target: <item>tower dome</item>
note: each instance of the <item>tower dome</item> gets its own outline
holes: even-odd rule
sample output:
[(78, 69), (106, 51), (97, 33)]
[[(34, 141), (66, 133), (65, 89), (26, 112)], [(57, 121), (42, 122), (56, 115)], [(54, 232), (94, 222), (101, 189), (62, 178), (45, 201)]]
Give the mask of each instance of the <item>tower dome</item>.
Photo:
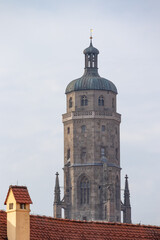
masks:
[(99, 54), (99, 50), (93, 47), (92, 42), (90, 42), (90, 46), (83, 51), (84, 54), (91, 54), (92, 53)]
[(67, 87), (65, 93), (67, 94), (74, 91), (89, 90), (98, 90), (111, 91), (116, 94), (117, 94), (117, 89), (115, 85), (110, 81), (107, 79), (100, 77), (100, 75), (98, 73), (98, 58), (99, 50), (92, 46), (92, 38), (91, 36), (90, 46), (83, 51), (83, 52), (85, 55), (85, 70), (83, 76), (70, 82)]

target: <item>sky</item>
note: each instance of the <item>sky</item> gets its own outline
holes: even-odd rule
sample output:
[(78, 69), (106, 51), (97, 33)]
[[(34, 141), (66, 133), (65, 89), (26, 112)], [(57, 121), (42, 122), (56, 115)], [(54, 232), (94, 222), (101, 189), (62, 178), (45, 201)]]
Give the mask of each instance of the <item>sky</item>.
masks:
[(113, 82), (118, 89), (117, 104), (118, 112), (122, 114), (121, 131), (121, 165), (122, 201), (123, 199), (124, 177), (127, 173), (129, 177), (129, 185), (131, 197), (132, 215), (132, 222), (150, 225), (160, 225), (160, 194), (159, 190), (160, 176), (160, 88), (160, 0), (91, 0), (72, 1), (58, 0), (0, 0), (0, 136), (0, 209), (5, 209), (4, 202), (9, 186), (18, 184), (27, 186), (32, 200), (31, 213), (49, 216), (53, 216), (53, 206), (55, 174), (58, 170), (60, 174), (60, 184), (63, 198), (63, 135), (62, 114), (66, 112), (65, 89), (70, 81), (79, 77), (83, 74), (84, 64), (83, 50), (89, 46), (89, 34), (91, 27), (93, 30), (93, 45), (99, 49), (99, 74)]

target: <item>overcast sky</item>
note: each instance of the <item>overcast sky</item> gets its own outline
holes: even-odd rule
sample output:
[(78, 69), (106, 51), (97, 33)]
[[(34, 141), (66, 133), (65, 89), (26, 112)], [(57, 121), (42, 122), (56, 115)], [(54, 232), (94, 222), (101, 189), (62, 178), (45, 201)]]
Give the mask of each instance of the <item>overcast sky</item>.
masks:
[(0, 0), (0, 130), (0, 209), (5, 209), (4, 202), (10, 184), (27, 185), (33, 202), (31, 213), (52, 216), (55, 176), (55, 172), (59, 170), (61, 190), (63, 191), (63, 128), (61, 115), (65, 112), (65, 88), (70, 81), (79, 77), (83, 74), (84, 62), (83, 50), (89, 46), (89, 30), (93, 27), (93, 45), (99, 49), (99, 71), (100, 75), (112, 81), (118, 89), (118, 112), (122, 114), (121, 133), (121, 156), (122, 178), (122, 189), (124, 189), (124, 175), (128, 173), (131, 198), (133, 223), (139, 223), (155, 225), (160, 225), (160, 193), (159, 189), (160, 179), (160, 42), (160, 0), (83, 0), (79, 1), (51, 0)]

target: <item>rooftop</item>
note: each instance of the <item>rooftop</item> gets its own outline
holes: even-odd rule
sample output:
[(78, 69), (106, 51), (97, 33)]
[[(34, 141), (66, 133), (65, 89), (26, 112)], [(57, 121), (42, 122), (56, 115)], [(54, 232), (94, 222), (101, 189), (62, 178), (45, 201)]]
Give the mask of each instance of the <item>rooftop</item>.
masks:
[(4, 204), (6, 205), (7, 201), (10, 191), (11, 189), (12, 191), (14, 196), (17, 203), (21, 203), (32, 204), (32, 202), (29, 194), (28, 191), (27, 187), (23, 186), (15, 186), (11, 185), (9, 188), (6, 199)]
[[(33, 240), (64, 239), (73, 239), (78, 240), (82, 239), (89, 240), (131, 240), (148, 240), (160, 240), (160, 227), (154, 226), (148, 226), (137, 224), (138, 225), (130, 224), (117, 223), (95, 222), (77, 221), (73, 220), (63, 219), (56, 219), (51, 217), (32, 215), (30, 217), (30, 239)], [(0, 240), (7, 239), (6, 220), (6, 211), (0, 211)]]

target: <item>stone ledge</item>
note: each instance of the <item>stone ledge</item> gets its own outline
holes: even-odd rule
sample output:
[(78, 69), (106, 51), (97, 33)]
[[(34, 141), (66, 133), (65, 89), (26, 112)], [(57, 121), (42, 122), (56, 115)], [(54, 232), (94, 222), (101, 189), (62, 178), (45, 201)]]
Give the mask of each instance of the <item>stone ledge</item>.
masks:
[(114, 120), (120, 122), (121, 122), (121, 115), (117, 113), (105, 111), (104, 112), (98, 111), (82, 111), (78, 112), (72, 111), (74, 112), (67, 113), (62, 115), (62, 118), (63, 122), (70, 121), (68, 120), (81, 119), (93, 119), (93, 118), (97, 119), (101, 119), (101, 118), (105, 119), (109, 119)]

